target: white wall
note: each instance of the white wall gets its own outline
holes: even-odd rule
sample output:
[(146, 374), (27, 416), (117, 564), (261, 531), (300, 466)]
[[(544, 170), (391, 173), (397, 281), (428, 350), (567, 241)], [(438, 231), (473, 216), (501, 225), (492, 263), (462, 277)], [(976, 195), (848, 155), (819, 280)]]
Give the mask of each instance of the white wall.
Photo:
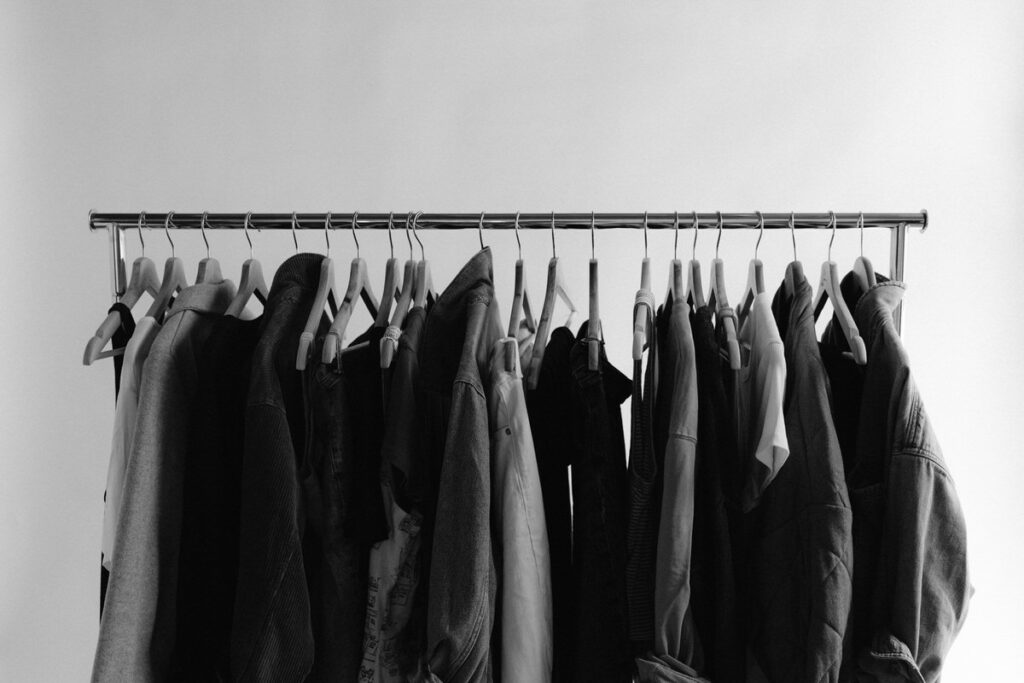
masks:
[[(109, 306), (106, 240), (85, 230), (88, 209), (115, 210), (609, 210), (931, 210), (932, 229), (908, 238), (905, 338), (915, 371), (966, 509), (976, 595), (966, 627), (949, 658), (946, 681), (1007, 680), (1021, 639), (1024, 456), (1013, 433), (1021, 418), (1021, 315), (1010, 284), (1024, 254), (1020, 222), (1024, 181), (1024, 8), (1016, 2), (874, 3), (685, 3), (268, 3), (258, 10), (245, 3), (8, 2), (0, 26), (0, 206), (5, 223), (0, 284), (3, 292), (0, 501), (0, 678), (6, 680), (83, 680), (90, 669), (97, 628), (97, 558), (113, 396), (110, 363), (81, 367), (81, 348)], [(612, 361), (626, 368), (631, 305), (642, 248), (638, 235), (601, 233), (602, 304)], [(474, 251), (476, 234), (424, 235), (439, 285)], [(741, 287), (756, 234), (730, 233), (721, 244), (734, 292)], [(585, 306), (587, 235), (558, 235), (580, 304)], [(531, 232), (524, 247), (533, 292), (542, 292), (549, 235)], [(488, 235), (495, 249), (499, 292), (507, 304), (515, 251), (510, 234)], [(762, 246), (768, 278), (777, 283), (790, 254), (787, 234), (769, 233)], [(241, 235), (216, 234), (213, 251), (232, 274), (247, 253)], [(257, 254), (271, 267), (291, 252), (289, 235), (258, 235)], [(799, 234), (799, 250), (811, 273), (825, 255), (825, 235)], [(651, 233), (656, 282), (664, 281), (671, 234)], [(379, 286), (387, 240), (378, 233), (362, 240)], [(850, 264), (857, 252), (855, 232), (837, 237), (836, 260)], [(180, 235), (178, 252), (192, 264), (201, 254), (199, 234)], [(867, 254), (884, 268), (888, 244), (884, 236), (868, 237)], [(147, 253), (161, 263), (169, 248), (155, 231)], [(344, 233), (335, 236), (334, 254), (346, 259), (351, 245)], [(319, 235), (302, 234), (303, 249), (322, 249)], [(700, 258), (711, 258), (711, 238), (697, 245)]]

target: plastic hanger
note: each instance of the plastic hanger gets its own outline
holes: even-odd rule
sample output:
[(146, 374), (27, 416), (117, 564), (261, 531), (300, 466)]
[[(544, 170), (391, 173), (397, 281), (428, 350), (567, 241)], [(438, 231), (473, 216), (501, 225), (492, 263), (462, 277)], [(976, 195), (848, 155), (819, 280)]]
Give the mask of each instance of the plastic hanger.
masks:
[[(133, 263), (130, 277), (124, 292), (117, 300), (131, 310), (145, 292), (155, 297), (159, 289), (160, 285), (154, 262), (145, 255), (145, 248), (142, 232), (142, 228), (146, 213), (140, 212), (138, 229), (142, 254)], [(125, 349), (119, 348), (107, 352), (101, 351), (111, 339), (120, 325), (121, 315), (115, 311), (108, 314), (93, 336), (87, 342), (83, 356), (83, 364), (87, 366), (99, 358), (111, 357), (123, 354)]]
[(207, 256), (200, 260), (197, 271), (196, 284), (217, 283), (223, 281), (223, 278), (220, 265), (218, 260), (210, 256), (210, 249), (206, 231), (207, 219), (208, 213), (204, 211), (201, 218), (200, 227), (201, 233), (206, 249)]
[[(331, 215), (329, 211), (325, 216), (324, 229), (325, 239), (328, 253), (322, 261), (317, 288), (308, 318), (299, 339), (296, 361), (296, 369), (305, 370), (308, 355), (325, 310), (325, 305), (329, 306), (333, 317), (337, 312), (337, 306), (340, 299), (336, 286), (333, 261), (330, 257), (330, 251), (329, 230), (331, 226)], [(295, 236), (295, 230), (298, 223), (297, 215), (293, 212), (292, 221), (293, 239), (298, 250), (297, 240)]]
[(864, 256), (863, 251), (864, 225), (864, 220), (863, 211), (859, 215), (858, 224), (860, 231), (860, 254), (855, 261), (853, 271), (865, 291), (877, 283), (875, 272), (872, 264), (868, 258)]
[(715, 312), (716, 317), (721, 317), (726, 336), (726, 344), (731, 370), (737, 370), (741, 369), (741, 361), (739, 343), (737, 338), (736, 321), (733, 315), (720, 315), (723, 310), (729, 307), (725, 286), (724, 263), (718, 256), (720, 240), (722, 235), (723, 225), (721, 212), (718, 212), (718, 238), (716, 242), (715, 258), (712, 262), (710, 293), (708, 299), (708, 303)]
[(754, 252), (754, 257), (750, 262), (748, 269), (748, 275), (743, 297), (737, 308), (737, 315), (739, 322), (739, 327), (742, 328), (755, 297), (765, 291), (762, 261), (758, 257), (759, 246), (764, 232), (764, 220), (761, 212), (757, 210), (759, 233)]
[(845, 336), (854, 360), (859, 365), (865, 365), (867, 361), (866, 348), (854, 319), (846, 304), (841, 291), (841, 282), (837, 263), (831, 259), (831, 251), (836, 231), (836, 220), (834, 212), (830, 212), (830, 222), (832, 229), (832, 235), (829, 243), (828, 260), (822, 264), (820, 285), (814, 304), (814, 320), (818, 320), (827, 300), (831, 300), (834, 311), (834, 317), (838, 322)]
[(646, 210), (643, 219), (644, 241), (644, 255), (641, 266), (641, 285), (635, 296), (633, 336), (632, 341), (632, 357), (634, 361), (642, 359), (643, 350), (649, 346), (651, 335), (653, 331), (653, 295), (651, 291), (650, 262), (648, 255), (648, 218)]
[(379, 303), (376, 296), (373, 292), (368, 273), (367, 263), (360, 257), (360, 248), (356, 233), (358, 216), (358, 212), (354, 212), (351, 221), (351, 230), (357, 253), (351, 264), (349, 282), (342, 302), (324, 340), (321, 357), (322, 363), (332, 363), (339, 356), (347, 327), (357, 301), (361, 299), (374, 319), (377, 315)]
[(793, 248), (793, 260), (786, 271), (784, 283), (788, 296), (792, 297), (795, 293), (797, 283), (806, 279), (803, 270), (802, 265), (797, 257), (795, 234), (795, 214), (791, 212), (789, 223)]
[(242, 315), (250, 298), (254, 295), (260, 303), (265, 306), (269, 293), (269, 289), (265, 281), (261, 264), (253, 255), (253, 245), (249, 231), (252, 212), (250, 211), (246, 215), (243, 225), (244, 234), (250, 249), (250, 258), (243, 262), (241, 274), (237, 293), (225, 312), (226, 315), (238, 318)]
[(396, 352), (401, 331), (404, 321), (413, 299), (416, 261), (414, 260), (413, 247), (409, 229), (412, 214), (408, 214), (406, 220), (405, 229), (410, 255), (404, 266), (402, 286), (396, 302), (394, 313), (383, 337), (380, 342), (380, 366), (385, 369), (391, 366)]
[(695, 210), (692, 214), (692, 226), (694, 230), (694, 235), (691, 259), (689, 263), (687, 278), (687, 301), (695, 308), (699, 308), (707, 305), (703, 290), (701, 270), (700, 262), (696, 259), (695, 252), (696, 245), (699, 232), (699, 216)]
[(398, 290), (400, 286), (398, 269), (399, 261), (394, 256), (393, 233), (393, 213), (389, 213), (387, 229), (390, 249), (390, 256), (386, 263), (385, 276), (383, 292), (377, 314), (375, 318), (374, 326), (380, 328), (388, 325), (392, 304), (398, 295)]
[(670, 263), (668, 283), (665, 298), (666, 306), (670, 300), (675, 301), (681, 301), (685, 299), (685, 287), (683, 277), (683, 268), (681, 260), (678, 259), (678, 244), (679, 228), (680, 224), (679, 219), (678, 212), (675, 212), (674, 219), (674, 245), (673, 258)]
[(536, 332), (536, 323), (533, 316), (527, 289), (524, 264), (522, 254), (519, 230), (519, 212), (517, 212), (514, 227), (518, 250), (518, 258), (515, 265), (514, 292), (508, 332), (508, 337), (516, 337), (521, 320), (525, 320), (527, 329), (532, 333)]
[(158, 320), (162, 320), (164, 314), (177, 292), (189, 286), (182, 259), (176, 257), (174, 244), (169, 232), (174, 211), (167, 213), (164, 227), (166, 236), (171, 246), (171, 257), (166, 260), (160, 288), (146, 314)]
[(588, 320), (588, 369), (594, 372), (600, 368), (600, 347), (603, 334), (599, 310), (599, 283), (598, 262), (596, 258), (595, 239), (595, 216), (592, 211), (591, 224), (591, 234), (592, 256), (589, 262), (589, 297)]
[(569, 319), (565, 325), (569, 325), (576, 310), (567, 290), (559, 263), (555, 246), (555, 219), (553, 211), (551, 217), (552, 257), (549, 262), (544, 300), (530, 361), (528, 383), (529, 389), (536, 389), (544, 353), (550, 331), (553, 311), (556, 299), (562, 299), (570, 310)]
[(423, 212), (417, 212), (413, 217), (412, 227), (414, 236), (421, 249), (421, 260), (416, 264), (414, 294), (414, 305), (418, 307), (425, 307), (429, 298), (436, 298), (433, 285), (429, 261), (425, 257), (425, 252), (422, 242), (419, 237), (417, 228), (418, 220)]

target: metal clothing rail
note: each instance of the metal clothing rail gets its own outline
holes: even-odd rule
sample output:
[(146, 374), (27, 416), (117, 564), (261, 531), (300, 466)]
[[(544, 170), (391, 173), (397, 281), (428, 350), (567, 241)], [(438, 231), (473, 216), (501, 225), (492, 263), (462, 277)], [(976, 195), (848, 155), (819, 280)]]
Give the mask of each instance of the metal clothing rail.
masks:
[[(250, 228), (260, 230), (386, 229), (391, 222), (396, 229), (403, 227), (407, 217), (415, 217), (414, 226), (418, 229), (438, 230), (477, 229), (676, 229), (726, 230), (747, 229), (885, 229), (890, 231), (890, 276), (901, 281), (904, 270), (906, 231), (908, 227), (918, 227), (923, 231), (928, 227), (928, 213), (923, 210), (919, 212), (895, 213), (759, 213), (754, 212), (654, 213), (427, 213), (420, 212), (370, 213), (151, 213), (145, 212), (125, 213), (91, 212), (89, 216), (89, 230), (107, 230), (110, 242), (112, 295), (115, 301), (124, 293), (126, 284), (124, 231), (130, 229), (217, 230)], [(894, 313), (896, 325), (900, 329), (901, 305)]]

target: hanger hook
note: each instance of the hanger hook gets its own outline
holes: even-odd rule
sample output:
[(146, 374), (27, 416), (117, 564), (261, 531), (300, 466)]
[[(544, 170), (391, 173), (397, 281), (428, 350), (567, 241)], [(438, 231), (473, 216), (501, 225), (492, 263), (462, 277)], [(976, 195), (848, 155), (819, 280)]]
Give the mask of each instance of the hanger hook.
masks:
[(208, 239), (206, 233), (206, 228), (208, 216), (208, 212), (205, 211), (202, 213), (200, 225), (201, 233), (206, 249), (207, 258), (210, 258), (210, 249)]
[(791, 236), (793, 248), (794, 262), (798, 261), (797, 254), (795, 235), (795, 212), (791, 212), (789, 220), (789, 225), (791, 232)]
[(394, 259), (393, 230), (393, 212), (389, 212), (388, 223), (388, 236), (390, 248), (390, 258)]
[(716, 242), (715, 254), (715, 258), (718, 259), (719, 257), (719, 247), (722, 235), (723, 229), (723, 221), (722, 212), (718, 210), (717, 215), (717, 224), (718, 234)]
[(595, 252), (596, 252), (595, 243), (595, 225), (596, 221), (595, 214), (592, 210), (590, 227), (591, 237), (592, 255), (592, 259), (596, 259)]
[(172, 258), (176, 257), (175, 256), (175, 246), (173, 241), (170, 236), (169, 230), (169, 226), (171, 225), (174, 212), (173, 211), (169, 211), (166, 216), (164, 226), (165, 230), (165, 234), (171, 246)]
[(483, 231), (485, 216), (485, 212), (481, 212), (480, 215), (478, 225), (478, 234), (481, 250), (485, 248), (483, 237)]
[(860, 230), (860, 254), (863, 258), (864, 226), (864, 216), (863, 212), (859, 212), (858, 223)]
[(648, 213), (645, 209), (643, 216), (644, 243), (644, 259), (648, 258)]
[(332, 212), (328, 211), (325, 215), (324, 227), (326, 247), (326, 253), (329, 258), (330, 255), (330, 251), (329, 230), (332, 226)]
[(679, 221), (679, 216), (678, 211), (674, 211), (674, 254), (673, 256), (674, 260), (678, 260), (678, 243)]
[(692, 213), (692, 226), (694, 230), (694, 234), (691, 258), (696, 261), (695, 255), (695, 251), (698, 237), (699, 233), (699, 216), (695, 209)]
[(556, 212), (552, 211), (550, 220), (551, 230), (552, 250), (553, 258), (557, 258), (557, 255), (555, 241), (555, 213)]
[(142, 228), (146, 220), (146, 215), (145, 211), (141, 211), (139, 214), (137, 226), (138, 230), (141, 248), (141, 254), (144, 258), (145, 254), (145, 245), (143, 237)]
[(514, 227), (517, 244), (518, 248), (519, 260), (522, 260), (522, 252), (520, 236), (519, 231), (520, 213), (521, 212), (517, 211), (515, 217)]
[(760, 229), (758, 238), (755, 247), (754, 258), (757, 259), (758, 257), (759, 246), (764, 232), (764, 220), (763, 215), (761, 211), (755, 211), (758, 218), (758, 225)]
[(828, 260), (832, 261), (831, 252), (836, 232), (837, 227), (837, 223), (836, 218), (834, 211), (829, 210), (830, 218), (830, 225), (832, 229), (832, 233), (830, 239), (828, 250)]
[(423, 215), (423, 211), (419, 211), (414, 214), (413, 219), (412, 225), (413, 229), (413, 234), (416, 240), (420, 247), (421, 251), (421, 260), (425, 260), (425, 251), (421, 240), (418, 235), (418, 222), (419, 218)]
[(357, 250), (357, 254), (356, 258), (360, 258), (360, 247), (356, 232), (358, 217), (358, 211), (354, 211), (352, 215), (351, 224), (351, 230), (353, 239), (356, 245)]
[(409, 259), (410, 261), (414, 260), (414, 254), (411, 234), (409, 233), (410, 227), (410, 223), (412, 219), (412, 212), (408, 212), (405, 223), (405, 232), (409, 246), (410, 251), (410, 255)]
[(297, 239), (297, 234), (296, 230), (299, 223), (297, 213), (293, 211), (292, 216), (292, 220), (291, 229), (296, 252), (299, 253), (299, 249)]
[(250, 222), (251, 222), (252, 211), (248, 211), (246, 215), (243, 224), (243, 231), (250, 248), (250, 259), (253, 259), (253, 245), (249, 231)]

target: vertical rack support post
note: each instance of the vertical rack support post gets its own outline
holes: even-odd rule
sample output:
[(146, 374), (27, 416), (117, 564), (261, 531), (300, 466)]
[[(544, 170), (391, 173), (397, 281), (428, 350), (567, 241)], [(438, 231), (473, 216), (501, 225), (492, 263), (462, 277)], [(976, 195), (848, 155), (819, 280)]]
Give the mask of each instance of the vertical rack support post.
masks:
[[(905, 245), (907, 226), (903, 223), (891, 227), (890, 264), (890, 278), (896, 281), (903, 282), (904, 272)], [(893, 315), (897, 333), (901, 333), (902, 301), (896, 308)]]
[(117, 302), (126, 290), (126, 267), (124, 254), (125, 248), (123, 232), (119, 224), (110, 222), (107, 227), (110, 244), (111, 272), (111, 289), (113, 302)]

